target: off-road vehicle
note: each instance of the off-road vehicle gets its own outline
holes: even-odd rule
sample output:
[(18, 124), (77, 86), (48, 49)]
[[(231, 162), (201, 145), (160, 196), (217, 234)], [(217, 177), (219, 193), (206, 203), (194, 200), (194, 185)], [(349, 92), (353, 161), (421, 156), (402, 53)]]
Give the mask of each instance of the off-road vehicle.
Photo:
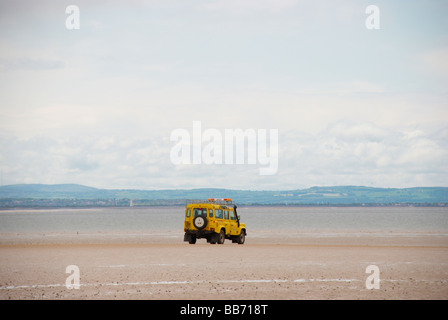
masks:
[(233, 243), (244, 244), (246, 235), (246, 225), (240, 222), (240, 218), (237, 214), (237, 205), (230, 199), (216, 199), (212, 198), (207, 200), (187, 200), (185, 215), (184, 228), (185, 233), (183, 241), (187, 241), (191, 244), (195, 244), (197, 239), (205, 238), (209, 244), (223, 244), (226, 239), (232, 240)]

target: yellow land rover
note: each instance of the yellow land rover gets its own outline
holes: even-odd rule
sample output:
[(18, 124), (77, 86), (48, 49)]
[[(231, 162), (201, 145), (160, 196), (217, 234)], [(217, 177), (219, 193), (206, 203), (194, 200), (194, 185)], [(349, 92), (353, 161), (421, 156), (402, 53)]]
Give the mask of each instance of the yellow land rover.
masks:
[(246, 235), (246, 228), (245, 224), (240, 222), (240, 218), (237, 214), (237, 205), (230, 199), (213, 199), (204, 200), (187, 200), (184, 225), (184, 241), (187, 241), (191, 244), (195, 244), (197, 239), (205, 238), (209, 244), (223, 244), (226, 239), (232, 240), (233, 243), (244, 244)]

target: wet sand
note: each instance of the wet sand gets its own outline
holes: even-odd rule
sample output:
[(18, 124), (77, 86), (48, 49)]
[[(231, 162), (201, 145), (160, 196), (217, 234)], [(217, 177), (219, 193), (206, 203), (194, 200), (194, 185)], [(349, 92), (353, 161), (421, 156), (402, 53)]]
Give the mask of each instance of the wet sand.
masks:
[[(80, 234), (75, 233), (53, 234), (0, 234), (0, 299), (226, 299), (248, 300), (279, 299), (444, 299), (448, 299), (448, 235), (441, 233), (354, 233), (328, 232), (279, 234), (267, 231), (254, 232), (248, 236), (244, 245), (232, 244), (228, 239), (224, 245), (211, 245), (200, 239), (194, 246), (183, 242), (183, 234), (174, 231), (157, 233), (100, 233)], [(80, 273), (80, 289), (67, 289), (66, 284), (68, 265), (77, 265)], [(369, 265), (376, 265), (379, 270), (379, 289), (366, 289), (366, 281), (370, 274), (365, 271)]]

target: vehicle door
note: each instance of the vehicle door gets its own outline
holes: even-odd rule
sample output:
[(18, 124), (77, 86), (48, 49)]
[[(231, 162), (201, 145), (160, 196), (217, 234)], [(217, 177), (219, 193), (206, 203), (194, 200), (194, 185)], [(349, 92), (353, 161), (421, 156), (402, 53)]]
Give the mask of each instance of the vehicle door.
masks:
[(224, 224), (225, 226), (226, 234), (230, 234), (231, 230), (230, 229), (229, 210), (230, 209), (226, 208), (222, 211), (224, 211)]
[(240, 232), (239, 231), (238, 225), (235, 214), (234, 209), (229, 208), (229, 226), (231, 235), (239, 235)]
[(202, 217), (207, 218), (207, 209), (205, 208), (199, 207), (201, 208), (193, 208), (192, 211), (192, 221), (194, 226), (194, 218), (196, 218), (198, 216), (204, 216)]
[(191, 213), (191, 209), (190, 208), (186, 208), (186, 211), (184, 224), (184, 228), (190, 228), (191, 222), (191, 217), (190, 219), (191, 214), (189, 213)]
[(219, 231), (222, 225), (224, 228), (223, 211), (222, 209), (216, 209), (215, 207), (214, 212), (215, 212), (216, 226), (216, 232), (220, 233), (219, 232)]

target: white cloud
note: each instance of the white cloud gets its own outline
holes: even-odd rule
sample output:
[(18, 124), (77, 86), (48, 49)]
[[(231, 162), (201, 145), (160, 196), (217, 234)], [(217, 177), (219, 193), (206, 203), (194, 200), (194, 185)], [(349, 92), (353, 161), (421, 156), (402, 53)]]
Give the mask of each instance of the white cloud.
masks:
[(279, 189), (336, 184), (372, 185), (386, 187), (403, 187), (441, 185), (448, 176), (448, 169), (445, 163), (448, 151), (434, 135), (438, 136), (443, 133), (426, 132), (420, 129), (418, 134), (383, 128), (370, 122), (362, 123), (339, 122), (316, 134), (305, 133), (295, 130), (280, 131), (279, 142), (279, 168), (277, 174), (270, 176), (259, 176), (260, 164), (252, 165), (175, 165), (170, 162), (170, 150), (173, 145), (168, 136), (159, 133), (144, 137), (89, 135), (67, 138), (56, 138), (37, 137), (30, 139), (4, 139), (0, 141), (2, 147), (0, 155), (4, 183), (45, 183), (72, 182), (106, 188), (174, 188), (221, 187), (239, 189)]
[[(326, 130), (317, 135), (300, 135), (293, 139), (289, 136), (283, 136), (282, 151), (289, 150), (288, 156), (281, 153), (279, 175), (285, 178), (291, 185), (295, 179), (305, 186), (320, 184), (327, 185), (342, 184), (337, 181), (344, 181), (344, 184), (367, 185), (388, 187), (409, 187), (419, 185), (444, 185), (443, 181), (448, 175), (448, 168), (444, 163), (448, 155), (448, 151), (441, 143), (434, 139), (434, 133), (425, 132), (421, 131), (418, 136), (410, 136), (407, 132), (379, 127), (371, 123), (358, 123), (354, 124), (338, 122), (332, 125)], [(300, 150), (296, 153), (294, 145), (300, 145)], [(367, 138), (357, 138), (367, 133)]]

